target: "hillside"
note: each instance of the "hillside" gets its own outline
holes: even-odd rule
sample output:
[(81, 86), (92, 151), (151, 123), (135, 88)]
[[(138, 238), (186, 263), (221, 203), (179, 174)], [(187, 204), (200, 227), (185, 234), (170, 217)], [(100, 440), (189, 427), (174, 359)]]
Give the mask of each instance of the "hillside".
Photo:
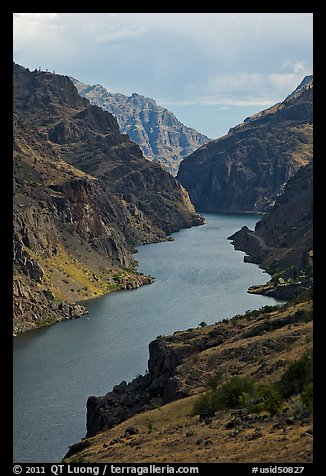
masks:
[[(109, 462), (188, 463), (211, 462), (312, 463), (312, 327), (313, 309), (309, 295), (312, 287), (312, 185), (311, 124), (298, 124), (311, 109), (310, 98), (311, 90), (308, 81), (289, 100), (248, 120), (270, 154), (270, 172), (276, 185), (282, 159), (285, 184), (269, 196), (265, 189), (259, 192), (268, 199), (260, 209), (270, 208), (269, 212), (257, 223), (255, 232), (244, 228), (230, 237), (236, 248), (247, 252), (246, 261), (254, 261), (272, 274), (272, 282), (263, 287), (252, 287), (249, 292), (261, 292), (288, 300), (297, 299), (281, 306), (269, 306), (227, 319), (217, 316), (218, 322), (214, 325), (179, 331), (170, 336), (159, 336), (149, 344), (148, 372), (128, 383), (123, 381), (104, 396), (89, 396), (87, 403), (87, 433), (85, 438), (71, 447), (64, 458), (63, 462)], [(244, 124), (233, 129), (228, 140), (230, 147), (247, 147), (248, 125)], [(200, 164), (192, 162), (193, 174), (199, 174), (209, 162), (209, 143), (187, 159), (182, 164), (201, 153), (204, 161)], [(233, 205), (246, 195), (252, 197), (246, 188), (236, 195), (235, 190), (231, 210), (236, 211)], [(272, 165), (275, 158), (274, 144), (285, 153), (279, 155), (277, 165)], [(289, 129), (295, 134), (301, 129), (300, 139), (290, 142)], [(249, 157), (237, 153), (234, 171), (239, 165), (240, 159), (245, 160)], [(265, 174), (266, 185), (272, 177)], [(231, 199), (227, 187), (223, 192)], [(230, 177), (242, 175), (230, 173)]]
[[(119, 462), (123, 463), (144, 462), (162, 463), (233, 462), (304, 463), (312, 461), (312, 417), (301, 402), (300, 391), (288, 392), (274, 415), (265, 410), (254, 410), (244, 404), (227, 408), (222, 408), (207, 416), (207, 396), (214, 393), (214, 380), (219, 390), (234, 377), (258, 386), (264, 384), (270, 389), (270, 385), (280, 381), (284, 382), (291, 364), (301, 360), (311, 350), (312, 334), (312, 302), (302, 302), (282, 307), (267, 307), (205, 327), (176, 332), (171, 336), (159, 337), (149, 345), (150, 354), (147, 374), (134, 380), (130, 383), (123, 382), (104, 397), (90, 397), (87, 404), (87, 421), (88, 437), (70, 448), (63, 462)], [(201, 416), (195, 409), (199, 402), (201, 406)]]
[(241, 124), (231, 129), (228, 134), (205, 145), (187, 157), (181, 162), (177, 178), (189, 193), (191, 199), (197, 210), (231, 212), (266, 212), (272, 207), (277, 197), (290, 177), (301, 167), (312, 160), (313, 124), (313, 78), (302, 82), (302, 86), (280, 103), (248, 118)]
[(311, 295), (313, 246), (312, 233), (313, 166), (311, 161), (298, 169), (288, 181), (272, 208), (257, 224), (255, 231), (244, 228), (230, 237), (235, 247), (248, 253), (244, 260), (257, 263), (272, 275), (271, 282), (264, 286), (252, 286), (249, 291), (270, 295), (290, 301), (282, 306), (268, 306), (227, 320), (217, 316), (218, 322), (214, 325), (179, 331), (170, 336), (158, 336), (149, 346), (148, 372), (129, 383), (123, 381), (102, 397), (90, 396), (87, 402), (87, 433), (85, 438), (71, 447), (64, 458), (63, 462), (149, 462), (190, 463), (211, 462), (312, 463), (312, 407), (308, 401), (312, 398), (312, 366), (311, 362), (313, 319)]
[(313, 165), (311, 163), (299, 169), (291, 178), (286, 185), (283, 193), (278, 197), (272, 210), (257, 223), (254, 231), (244, 227), (229, 238), (233, 241), (236, 249), (241, 249), (247, 253), (245, 260), (259, 264), (261, 268), (267, 270), (272, 276), (271, 281), (263, 287), (253, 286), (250, 291), (287, 299), (292, 298), (312, 288), (313, 270)]
[(145, 157), (154, 162), (160, 163), (165, 169), (173, 175), (177, 174), (180, 161), (211, 139), (193, 129), (185, 126), (168, 110), (157, 104), (155, 100), (135, 93), (129, 97), (122, 94), (109, 92), (101, 85), (91, 85), (85, 84), (75, 79), (71, 78), (81, 95), (89, 100), (91, 104), (99, 106), (113, 114), (117, 120), (122, 133), (128, 134), (131, 139), (139, 145)]
[(77, 302), (118, 289), (133, 288), (152, 280), (136, 272), (136, 262), (130, 254), (136, 244), (160, 241), (181, 228), (201, 224), (202, 220), (194, 211), (187, 194), (173, 177), (160, 167), (146, 160), (138, 146), (120, 132), (115, 117), (81, 98), (68, 77), (37, 71), (32, 72), (14, 63), (13, 71), (14, 75), (14, 154), (14, 333), (21, 332), (65, 318), (78, 317), (87, 311)]

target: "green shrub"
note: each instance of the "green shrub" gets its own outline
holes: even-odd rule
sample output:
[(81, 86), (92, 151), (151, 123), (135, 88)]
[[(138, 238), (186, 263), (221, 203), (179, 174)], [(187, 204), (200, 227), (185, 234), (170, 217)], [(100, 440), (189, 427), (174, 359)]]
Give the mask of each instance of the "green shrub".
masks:
[(210, 389), (215, 390), (217, 387), (221, 382), (223, 375), (224, 374), (220, 371), (216, 371), (215, 375), (208, 376), (206, 386)]
[(194, 404), (193, 408), (192, 415), (198, 415), (204, 412), (210, 411), (214, 413), (218, 410), (229, 408), (237, 408), (241, 407), (241, 397), (244, 393), (251, 394), (253, 390), (253, 385), (247, 378), (233, 377), (231, 379), (221, 386), (200, 395)]
[(282, 407), (284, 402), (279, 392), (275, 386), (271, 385), (261, 385), (256, 389), (256, 393), (258, 401), (258, 405), (257, 411), (266, 411), (272, 416), (276, 415), (280, 411)]
[(275, 415), (282, 409), (284, 402), (277, 388), (272, 384), (263, 384), (256, 387), (251, 394), (245, 393), (242, 394), (239, 400), (239, 404), (243, 407), (247, 409), (250, 413), (259, 413), (263, 411), (267, 411), (271, 416)]
[(290, 364), (286, 370), (277, 384), (277, 387), (280, 393), (283, 398), (287, 398), (292, 395), (301, 393), (306, 385), (312, 382), (313, 373), (312, 356), (310, 352), (305, 354), (299, 359)]
[(313, 407), (313, 382), (306, 384), (301, 394), (301, 400), (304, 407), (310, 412), (312, 411)]
[(251, 381), (245, 378), (241, 378), (236, 376), (231, 378), (226, 383), (219, 387), (213, 392), (212, 399), (212, 405), (215, 410), (225, 408), (237, 408), (241, 407), (241, 396), (244, 394), (252, 394), (254, 389), (253, 385)]
[(194, 404), (193, 409), (191, 414), (194, 415), (199, 415), (204, 412), (212, 410), (214, 412), (216, 411), (215, 410), (212, 405), (212, 396), (214, 392), (213, 391), (209, 391), (200, 395), (196, 400)]
[(247, 408), (249, 412), (254, 413), (265, 411), (273, 416), (280, 412), (284, 404), (284, 400), (294, 394), (301, 394), (301, 403), (308, 411), (312, 411), (313, 399), (312, 370), (312, 356), (310, 351), (296, 361), (291, 363), (277, 382), (272, 384), (267, 384), (255, 385), (247, 378), (240, 377), (236, 376), (231, 378), (225, 383), (219, 386), (223, 374), (219, 372), (207, 379), (207, 386), (210, 390), (200, 395), (196, 401), (193, 408), (192, 415), (199, 415), (208, 411), (214, 413), (219, 410), (230, 408), (234, 409), (243, 407)]

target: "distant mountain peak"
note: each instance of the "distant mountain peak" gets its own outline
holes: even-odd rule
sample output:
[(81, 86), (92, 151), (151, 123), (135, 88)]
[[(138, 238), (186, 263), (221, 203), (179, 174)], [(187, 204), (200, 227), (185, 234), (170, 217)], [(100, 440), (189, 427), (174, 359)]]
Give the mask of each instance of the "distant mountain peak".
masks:
[(313, 75), (308, 75), (304, 77), (300, 84), (296, 87), (294, 91), (287, 96), (287, 99), (290, 98), (302, 90), (307, 89), (313, 86)]
[(208, 137), (185, 125), (178, 120), (173, 113), (161, 106), (152, 98), (147, 97), (135, 92), (129, 96), (119, 93), (108, 92), (102, 85), (92, 85), (85, 84), (75, 79), (71, 78), (81, 96), (87, 98), (92, 104), (97, 105), (108, 111), (116, 117), (122, 133), (128, 134), (130, 138), (140, 146), (146, 158), (154, 162), (160, 163), (163, 167), (173, 175), (177, 174), (179, 164), (183, 158), (195, 151), (210, 140)]

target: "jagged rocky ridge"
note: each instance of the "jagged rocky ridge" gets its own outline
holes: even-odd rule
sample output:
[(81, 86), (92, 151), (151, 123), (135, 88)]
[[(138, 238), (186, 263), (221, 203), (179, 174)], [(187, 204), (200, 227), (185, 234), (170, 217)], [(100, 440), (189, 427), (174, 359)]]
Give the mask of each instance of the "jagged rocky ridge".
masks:
[(14, 332), (20, 332), (64, 318), (78, 317), (87, 311), (76, 302), (118, 289), (133, 288), (152, 280), (136, 272), (136, 263), (130, 253), (136, 244), (165, 240), (167, 235), (184, 227), (201, 224), (202, 220), (195, 212), (186, 192), (170, 174), (144, 158), (138, 146), (125, 135), (120, 134), (115, 117), (80, 97), (69, 77), (36, 71), (32, 72), (14, 63), (14, 108), (14, 200)]
[(228, 134), (203, 146), (181, 162), (177, 178), (188, 191), (191, 199), (197, 210), (232, 212), (264, 212), (268, 211), (290, 177), (301, 167), (312, 159), (313, 125), (313, 79), (309, 78), (281, 103), (248, 118), (244, 122), (230, 130)]
[(259, 264), (261, 268), (266, 270), (274, 277), (266, 286), (253, 286), (250, 292), (257, 292), (283, 299), (288, 299), (307, 291), (312, 288), (313, 270), (313, 163), (309, 164), (301, 168), (291, 177), (286, 185), (283, 193), (278, 197), (272, 210), (257, 223), (254, 231), (244, 227), (230, 237), (236, 249), (240, 249), (248, 253), (244, 260)]
[(91, 104), (97, 105), (110, 112), (116, 117), (122, 132), (128, 134), (131, 139), (139, 145), (145, 157), (160, 164), (173, 175), (177, 174), (180, 161), (210, 140), (208, 137), (183, 124), (168, 110), (157, 104), (155, 100), (135, 93), (129, 97), (122, 94), (109, 92), (102, 86), (98, 84), (94, 85), (85, 84), (71, 77), (81, 96), (90, 100)]

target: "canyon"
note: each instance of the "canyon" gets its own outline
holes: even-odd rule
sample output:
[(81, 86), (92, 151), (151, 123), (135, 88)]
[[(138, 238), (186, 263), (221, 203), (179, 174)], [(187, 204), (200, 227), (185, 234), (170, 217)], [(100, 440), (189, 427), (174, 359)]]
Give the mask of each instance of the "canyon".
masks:
[(225, 136), (211, 141), (188, 156), (181, 162), (177, 177), (189, 193), (192, 202), (197, 210), (221, 212), (265, 212), (269, 211), (288, 180), (299, 168), (311, 162), (313, 155), (313, 78), (308, 79), (282, 102), (277, 104), (246, 119), (240, 124), (230, 129)]
[(128, 96), (118, 93), (112, 93), (99, 84), (93, 85), (85, 84), (71, 77), (80, 94), (93, 104), (99, 106), (113, 114), (116, 118), (122, 132), (129, 135), (132, 140), (139, 145), (145, 157), (154, 162), (159, 163), (174, 176), (177, 174), (180, 161), (210, 140), (207, 136), (181, 123), (172, 112), (157, 104), (155, 100), (136, 93)]
[(82, 305), (75, 302), (119, 289), (131, 288), (151, 282), (151, 278), (140, 275), (136, 270), (136, 261), (131, 254), (136, 244), (166, 240), (169, 234), (182, 228), (202, 224), (203, 220), (195, 211), (187, 193), (177, 181), (160, 166), (145, 159), (139, 147), (125, 135), (121, 134), (115, 118), (109, 113), (81, 98), (69, 77), (36, 70), (32, 72), (14, 63), (14, 101), (13, 105), (14, 123), (14, 334), (58, 321), (63, 318), (77, 317), (86, 312)]

